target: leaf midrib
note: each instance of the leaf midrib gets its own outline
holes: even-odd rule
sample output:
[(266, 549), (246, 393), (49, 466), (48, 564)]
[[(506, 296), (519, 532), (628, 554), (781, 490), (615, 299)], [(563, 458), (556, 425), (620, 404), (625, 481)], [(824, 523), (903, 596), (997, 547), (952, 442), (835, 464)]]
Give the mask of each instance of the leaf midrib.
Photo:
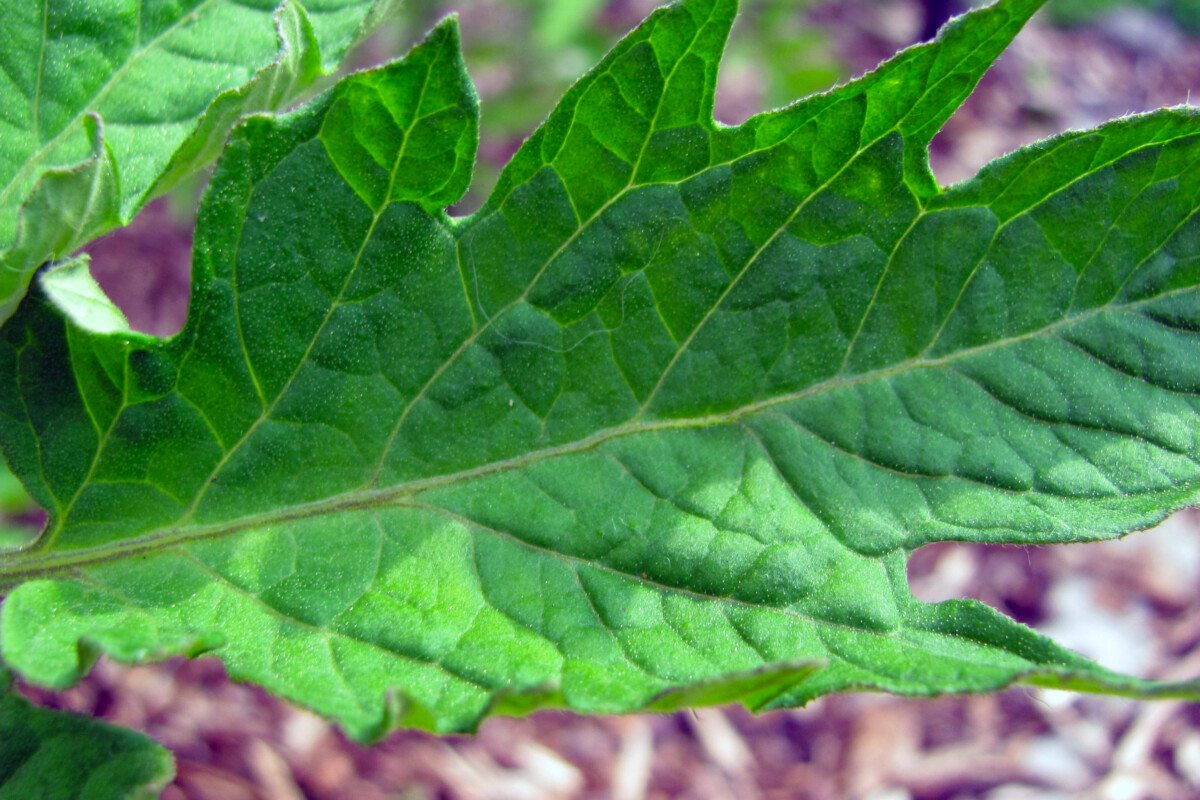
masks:
[[(222, 536), (252, 527), (347, 510), (378, 507), (397, 504), (399, 500), (437, 486), (452, 484), (495, 472), (505, 471), (559, 456), (589, 450), (607, 441), (626, 436), (669, 429), (694, 428), (733, 423), (770, 407), (803, 399), (822, 392), (882, 379), (917, 369), (930, 368), (1023, 340), (1051, 333), (1060, 328), (1077, 323), (1100, 313), (1134, 307), (1180, 291), (1188, 291), (1195, 287), (1182, 287), (1177, 290), (1122, 306), (1104, 305), (1074, 316), (1067, 316), (1054, 323), (1017, 336), (1002, 339), (935, 359), (924, 358), (924, 353), (894, 365), (846, 377), (840, 372), (831, 378), (799, 391), (759, 401), (728, 411), (687, 419), (643, 422), (641, 414), (624, 424), (600, 431), (575, 442), (524, 454), (520, 456), (448, 475), (429, 477), (383, 489), (373, 489), (373, 481), (364, 487), (316, 502), (280, 509), (260, 515), (252, 515), (212, 525), (188, 526), (189, 522), (208, 486), (207, 480), (183, 518), (169, 526), (118, 542), (77, 549), (61, 553), (45, 553), (53, 542), (53, 536), (41, 536), (27, 552), (20, 564), (0, 565), (0, 582), (47, 573), (91, 563), (97, 563), (138, 553), (152, 552), (185, 541)], [(575, 233), (549, 258), (542, 271), (609, 206), (633, 189), (635, 170), (631, 174), (631, 183), (576, 229)], [(836, 173), (841, 173), (873, 144), (899, 129), (902, 119), (871, 142), (857, 150)], [(1097, 164), (1073, 180), (1070, 184), (1095, 171)], [(800, 208), (813, 196), (820, 193), (819, 189), (806, 197)], [(785, 222), (769, 241), (789, 226)], [(467, 342), (473, 341), (483, 330), (476, 330)], [(60, 528), (69, 514), (63, 513), (58, 523)], [(922, 208), (917, 215), (918, 220), (929, 212)], [(226, 453), (227, 457), (239, 448), (236, 444)], [(686, 349), (686, 344), (676, 352), (676, 358)], [(798, 207), (788, 218), (793, 219), (799, 211)], [(659, 385), (666, 376), (668, 368), (660, 378)], [(265, 412), (259, 421), (270, 416)], [(214, 0), (206, 0), (200, 8)], [(984, 43), (978, 43), (972, 53)], [(746, 268), (756, 260), (751, 258)], [(287, 392), (281, 392), (276, 402)], [(455, 361), (453, 355), (446, 363)], [(702, 324), (692, 331), (694, 335)]]
[[(650, 184), (637, 184), (636, 179), (643, 152), (654, 132), (653, 123), (659, 118), (665, 93), (665, 87), (678, 66), (678, 61), (665, 79), (664, 95), (660, 96), (657, 107), (636, 162), (632, 165), (629, 183), (593, 213), (586, 222), (581, 222), (576, 228), (545, 261), (521, 294), (488, 318), (483, 326), (473, 326), (473, 330), (448, 358), (444, 360), (413, 397), (406, 403), (390, 433), (369, 479), (360, 491), (369, 492), (377, 485), (394, 441), (400, 433), (409, 414), (441, 376), (488, 328), (508, 310), (524, 300), (551, 265), (610, 207), (636, 189)], [(678, 360), (707, 321), (769, 245), (785, 231), (812, 199), (830, 186), (861, 156), (882, 140), (898, 132), (912, 110), (906, 114), (869, 142), (861, 145), (840, 167), (818, 187), (809, 193), (788, 216), (784, 223), (763, 243), (724, 290), (720, 299), (694, 328), (676, 350), (670, 362), (659, 378), (654, 388), (641, 405), (637, 415), (626, 424), (637, 424), (645, 415), (657, 393), (664, 383)], [(181, 519), (175, 522), (170, 529), (182, 529), (194, 515), (208, 488), (224, 466), (262, 423), (269, 418), (271, 410), (280, 402), (302, 366), (320, 334), (338, 305), (336, 300), (331, 306), (317, 332), (309, 342), (308, 349), (283, 388), (271, 403), (264, 406), (263, 412), (233, 446), (227, 450), (201, 487)], [(500, 209), (502, 202), (485, 216), (473, 215), (469, 219), (471, 224), (463, 227), (456, 237), (455, 253), (460, 277), (464, 274), (461, 253), (462, 233)], [(43, 547), (49, 547), (66, 523), (74, 498), (66, 511), (58, 516), (54, 530), (37, 541)], [(384, 211), (391, 204), (389, 199), (380, 209), (375, 210), (371, 225), (358, 252), (351, 274), (356, 270), (358, 261)], [(1003, 32), (999, 29), (974, 46), (966, 55), (959, 59), (958, 65)], [(247, 366), (261, 401), (265, 401), (253, 367), (247, 360)], [(900, 236), (888, 258), (888, 266), (905, 236)], [(956, 73), (951, 69), (934, 83), (935, 87)], [(698, 26), (692, 40), (692, 45), (703, 29), (711, 20), (711, 15), (703, 25)], [(103, 446), (97, 448), (92, 465), (93, 471), (103, 451)], [(921, 207), (909, 230), (928, 212)], [(467, 302), (473, 321), (475, 309), (468, 295)], [(860, 329), (870, 312), (870, 304), (860, 321)], [(395, 171), (400, 164), (397, 159), (389, 182), (395, 180)], [(86, 480), (76, 494), (76, 499), (86, 486)], [(240, 337), (242, 333), (240, 316), (237, 321)], [(922, 98), (934, 87), (926, 86)], [(744, 153), (731, 161), (744, 158), (750, 153)], [(829, 109), (823, 109), (814, 119), (823, 115)], [(707, 171), (719, 165), (710, 165), (701, 172)], [(853, 342), (847, 350), (847, 359), (853, 347)], [(847, 366), (844, 362), (839, 377)], [(243, 355), (248, 356), (243, 346)]]
[(1046, 336), (1103, 314), (1129, 311), (1181, 294), (1197, 291), (1200, 287), (1184, 286), (1128, 303), (1098, 307), (1027, 332), (969, 348), (935, 359), (917, 357), (886, 367), (850, 376), (838, 375), (798, 391), (761, 400), (727, 411), (689, 418), (630, 422), (606, 429), (579, 440), (456, 472), (417, 479), (382, 489), (354, 490), (309, 503), (294, 505), (211, 524), (173, 525), (115, 542), (64, 551), (44, 552), (45, 542), (40, 539), (27, 550), (14, 551), (0, 567), (0, 584), (41, 577), (80, 567), (163, 550), (194, 541), (217, 538), (250, 529), (345, 512), (412, 505), (411, 500), (423, 492), (533, 465), (550, 459), (587, 452), (610, 441), (636, 435), (735, 424), (758, 413), (821, 394), (886, 379), (922, 369), (936, 369), (967, 358)]

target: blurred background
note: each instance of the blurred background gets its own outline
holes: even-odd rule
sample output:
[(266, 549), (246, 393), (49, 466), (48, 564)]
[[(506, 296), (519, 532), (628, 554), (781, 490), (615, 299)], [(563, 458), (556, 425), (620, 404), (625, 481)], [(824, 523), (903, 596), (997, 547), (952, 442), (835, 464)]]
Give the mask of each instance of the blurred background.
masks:
[[(230, 683), (217, 660), (173, 661), (131, 668), (103, 660), (81, 685), (63, 694), (23, 687), (24, 693), (44, 705), (78, 710), (147, 732), (176, 752), (179, 775), (163, 796), (171, 800), (525, 798), (794, 798), (870, 800), (1045, 800), (1081, 797), (1103, 800), (1187, 800), (1200, 797), (1200, 704), (1147, 703), (1020, 688), (992, 696), (909, 700), (867, 695), (827, 697), (803, 709), (753, 717), (738, 707), (653, 716), (590, 719), (557, 712), (486, 722), (477, 737), (441, 738), (401, 731), (370, 750), (348, 742), (330, 725), (253, 687)], [(915, 593), (924, 600), (975, 597), (1115, 669), (1160, 678), (1200, 677), (1200, 514), (1186, 510), (1152, 531), (1114, 543), (1036, 548), (939, 544), (916, 552), (908, 568)], [(1157, 107), (1187, 103), (1200, 84), (1200, 0), (1051, 0), (933, 143), (933, 169), (944, 185), (968, 178), (986, 161), (1050, 134)], [(355, 55), (354, 66), (366, 67), (406, 51), (444, 13), (460, 13), (467, 64), (482, 98), (482, 139), (475, 183), (454, 213), (467, 213), (481, 204), (502, 166), (567, 87), (655, 6), (653, 0), (412, 0)], [(866, 71), (969, 5), (952, 0), (744, 0), (717, 89), (716, 117), (729, 125)], [(180, 330), (188, 302), (191, 231), (204, 176), (150, 205), (133, 223), (90, 246), (95, 276), (137, 329), (164, 336)], [(0, 467), (0, 543), (18, 543), (32, 536), (42, 519), (13, 477)]]

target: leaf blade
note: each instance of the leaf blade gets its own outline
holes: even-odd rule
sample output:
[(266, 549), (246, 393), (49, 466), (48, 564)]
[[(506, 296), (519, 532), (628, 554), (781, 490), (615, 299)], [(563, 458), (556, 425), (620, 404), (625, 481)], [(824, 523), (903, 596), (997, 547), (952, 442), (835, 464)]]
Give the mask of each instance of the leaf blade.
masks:
[[(6, 602), (0, 641), (21, 672), (60, 685), (78, 676), (80, 636), (125, 660), (205, 644), (239, 676), (318, 709), (367, 739), (401, 720), (443, 731), (469, 730), (490, 710), (560, 705), (591, 712), (653, 708), (664, 696), (700, 698), (714, 682), (757, 706), (794, 705), (828, 692), (870, 687), (909, 694), (991, 690), (1022, 681), (1145, 695), (1197, 696), (1195, 684), (1164, 685), (1115, 675), (974, 603), (920, 604), (909, 595), (903, 567), (912, 549), (942, 539), (1031, 543), (1105, 539), (1151, 524), (1198, 495), (1194, 242), (1196, 117), (1166, 110), (1018, 151), (959, 188), (931, 190), (924, 152), (932, 131), (1039, 3), (1011, 0), (966, 16), (932, 45), (908, 51), (861, 81), (727, 130), (711, 123), (711, 88), (732, 2), (693, 0), (656, 13), (574, 89), (511, 163), (481, 213), (455, 222), (439, 210), (460, 192), (474, 147), (476, 104), (449, 26), (400, 63), (357, 77), (285, 120), (250, 120), (235, 133), (202, 211), (192, 320), (175, 341), (83, 334), (31, 300), (0, 357), (16, 391), (1, 395), (6, 453), (55, 514), (42, 543), (3, 567), (4, 576), (73, 573), (75, 578), (20, 585)], [(66, 421), (74, 425), (75, 460), (48, 470), (35, 444)], [(1149, 225), (1131, 223), (1143, 183), (1172, 201)], [(1081, 186), (1115, 204), (1112, 214), (1060, 202)], [(1107, 233), (1063, 245), (1052, 236), (1098, 218)], [(1088, 307), (1086, 287), (1094, 274), (1109, 293)], [(52, 605), (73, 610), (47, 625), (39, 611)], [(997, 281), (1035, 299), (994, 297)], [(1091, 272), (1100, 255), (1126, 268)], [(442, 97), (420, 115), (427, 85)]]
[(49, 800), (86, 797), (152, 798), (158, 795), (174, 775), (173, 759), (166, 750), (143, 735), (69, 713), (35, 707), (10, 689), (11, 676), (4, 671), (5, 693), (0, 699), (0, 798), (40, 797)]
[(242, 115), (287, 104), (334, 63), (363, 32), (363, 17), (373, 25), (389, 5), (358, 0), (323, 5), (312, 18), (296, 1), (283, 4), (275, 14), (214, 0), (205, 0), (170, 9), (140, 6), (133, 12), (113, 4), (8, 6), (0, 22), (19, 45), (6, 53), (4, 103), (14, 110), (16, 124), (6, 126), (0, 147), (0, 256), (5, 267), (0, 293), (0, 322), (9, 317), (25, 292), (33, 270), (46, 261), (65, 256), (108, 230), (128, 222), (145, 202), (214, 159), (228, 131)]

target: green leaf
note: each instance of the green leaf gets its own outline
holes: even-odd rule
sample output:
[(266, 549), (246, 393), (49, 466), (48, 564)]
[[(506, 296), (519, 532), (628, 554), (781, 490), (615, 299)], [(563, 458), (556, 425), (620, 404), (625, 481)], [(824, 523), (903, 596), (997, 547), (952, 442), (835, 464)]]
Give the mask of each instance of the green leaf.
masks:
[(22, 517), (36, 511), (36, 505), (4, 461), (0, 457), (0, 548), (27, 545), (35, 538), (38, 530), (31, 524), (23, 524)]
[(393, 0), (327, 0), (308, 13), (297, 0), (288, 0), (279, 9), (224, 0), (188, 0), (181, 2), (106, 0), (85, 3), (47, 0), (0, 5), (0, 26), (7, 39), (0, 60), (0, 106), (6, 109), (5, 123), (0, 126), (0, 322), (8, 318), (24, 294), (33, 270), (45, 261), (65, 256), (108, 230), (127, 223), (143, 204), (216, 157), (231, 127), (242, 115), (283, 106), (334, 65), (349, 45), (387, 11)]
[(46, 297), (69, 316), (74, 324), (83, 329), (100, 333), (126, 332), (130, 330), (128, 323), (120, 309), (108, 298), (92, 276), (88, 268), (89, 258), (85, 255), (55, 264), (40, 273), (41, 288)]
[(6, 464), (0, 461), (0, 515), (9, 515), (23, 513), (31, 510), (32, 502), (17, 478), (8, 468)]
[(175, 773), (170, 753), (146, 736), (67, 712), (58, 712), (35, 707), (11, 690), (11, 675), (0, 669), (0, 800), (103, 800), (156, 798)]
[(1041, 2), (1008, 0), (957, 19), (933, 43), (909, 49), (864, 78), (728, 129), (710, 117), (719, 58), (736, 7), (732, 0), (686, 0), (655, 13), (582, 79), (510, 162), (486, 206), (465, 220), (443, 214), (469, 182), (478, 112), (450, 20), (403, 61), (348, 79), (286, 118), (250, 118), (235, 131), (200, 210), (190, 320), (174, 340), (85, 330), (35, 292), (2, 332), (0, 435), (9, 462), (52, 518), (38, 544), (2, 558), (0, 576), (13, 586), (0, 619), (3, 658), (30, 681), (66, 687), (87, 668), (79, 643), (127, 661), (205, 650), (222, 657), (231, 673), (334, 717), (356, 737), (373, 737), (398, 724), (468, 731), (486, 714), (560, 705), (590, 713), (739, 699), (756, 709), (797, 705), (829, 692), (871, 688), (912, 695), (994, 690), (1017, 682), (1134, 695), (1200, 697), (1200, 685), (1154, 683), (1111, 673), (977, 602), (919, 603), (904, 574), (911, 551), (932, 541), (1044, 543), (1109, 539), (1152, 524), (1200, 496), (1200, 119), (1188, 108), (1159, 111), (1046, 141), (987, 166), (975, 180), (943, 191), (927, 167), (928, 142)]

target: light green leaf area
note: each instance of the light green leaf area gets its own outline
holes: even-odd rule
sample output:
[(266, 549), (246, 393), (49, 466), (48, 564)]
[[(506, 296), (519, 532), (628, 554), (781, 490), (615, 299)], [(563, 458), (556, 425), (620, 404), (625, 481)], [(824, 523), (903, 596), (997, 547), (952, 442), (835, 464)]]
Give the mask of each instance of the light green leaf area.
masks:
[(47, 260), (63, 257), (110, 229), (127, 223), (145, 202), (216, 158), (231, 127), (245, 114), (285, 105), (338, 61), (348, 46), (389, 8), (393, 0), (317, 0), (307, 9), (297, 0), (287, 0), (277, 11), (272, 0), (248, 4), (231, 0), (98, 0), (20, 0), (0, 5), (0, 26), (6, 41), (0, 53), (0, 213), (0, 323), (10, 316), (26, 290), (33, 270)]
[(11, 674), (0, 669), (0, 800), (131, 800), (156, 798), (174, 775), (173, 759), (165, 749), (144, 735), (74, 714), (35, 707), (10, 690)]
[(1158, 684), (1113, 674), (977, 602), (920, 603), (911, 596), (904, 571), (912, 549), (939, 540), (1036, 544), (1107, 539), (1150, 525), (1200, 495), (1200, 119), (1189, 109), (1166, 110), (1046, 141), (987, 166), (974, 181), (942, 191), (927, 167), (928, 142), (1040, 3), (1008, 0), (959, 18), (933, 43), (909, 49), (864, 78), (729, 129), (711, 121), (713, 89), (734, 0), (687, 0), (655, 13), (578, 83), (512, 161), (482, 210), (458, 221), (441, 211), (466, 189), (476, 145), (477, 106), (450, 20), (405, 60), (349, 79), (289, 117), (248, 119), (234, 134), (199, 212), (191, 318), (172, 341), (78, 327), (34, 293), (2, 333), (0, 433), (9, 463), (52, 518), (39, 542), (0, 561), (10, 592), (0, 622), (3, 658), (30, 681), (65, 687), (85, 669), (79, 642), (128, 661), (203, 650), (221, 656), (234, 678), (253, 681), (331, 717), (362, 738), (401, 724), (469, 731), (485, 714), (555, 706), (602, 713), (740, 699), (755, 710), (798, 705), (825, 693), (868, 688), (913, 695), (994, 690), (1016, 682), (1145, 696), (1200, 697), (1200, 684)]
[(35, 538), (37, 531), (32, 525), (22, 524), (20, 517), (36, 510), (36, 506), (17, 478), (0, 457), (0, 548), (19, 546), (28, 544)]
[(12, 515), (26, 512), (32, 510), (31, 499), (22, 486), (19, 480), (8, 468), (6, 464), (0, 461), (0, 515)]

